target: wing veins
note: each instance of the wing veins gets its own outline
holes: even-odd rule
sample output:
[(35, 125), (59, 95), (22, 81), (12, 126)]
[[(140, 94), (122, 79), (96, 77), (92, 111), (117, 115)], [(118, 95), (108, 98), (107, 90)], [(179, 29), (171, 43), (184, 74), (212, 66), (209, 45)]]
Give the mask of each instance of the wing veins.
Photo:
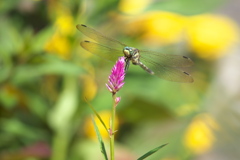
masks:
[(114, 48), (123, 48), (127, 45), (114, 39), (104, 35), (105, 34), (103, 34), (99, 32), (94, 29), (82, 24), (79, 24), (76, 26), (78, 30), (82, 32), (83, 34), (97, 42), (102, 44), (106, 46), (110, 46)]
[(84, 41), (80, 43), (83, 48), (88, 51), (98, 56), (111, 61), (115, 61), (119, 58), (117, 57), (123, 56), (123, 52), (122, 51), (118, 49), (114, 49), (103, 45), (101, 44), (89, 41)]
[(181, 82), (185, 82), (190, 83), (188, 82), (193, 82), (193, 80), (190, 74), (187, 74), (183, 71), (175, 67), (163, 66), (163, 65), (158, 63), (154, 61), (145, 61), (145, 60), (143, 61), (146, 66), (155, 73), (155, 75), (159, 77), (160, 78), (165, 79), (171, 81)]
[(165, 66), (174, 67), (188, 67), (192, 65), (193, 65), (193, 61), (189, 58), (184, 56), (176, 55), (163, 54), (159, 52), (144, 51), (140, 51), (140, 54), (141, 58), (145, 59), (145, 61), (153, 61), (157, 63), (161, 64)]

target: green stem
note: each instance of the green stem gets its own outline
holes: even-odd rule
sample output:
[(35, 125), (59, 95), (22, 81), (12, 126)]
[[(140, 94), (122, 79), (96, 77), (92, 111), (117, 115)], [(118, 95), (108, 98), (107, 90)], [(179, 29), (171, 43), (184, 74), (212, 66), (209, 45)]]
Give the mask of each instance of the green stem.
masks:
[(115, 115), (116, 103), (115, 105), (116, 94), (114, 94), (112, 95), (113, 101), (112, 110), (112, 114), (110, 126), (110, 132), (109, 130), (110, 140), (110, 152), (111, 160), (114, 160), (114, 139), (115, 125), (114, 126), (115, 122)]
[(64, 132), (60, 133), (56, 133), (56, 134), (53, 141), (53, 149), (51, 157), (51, 160), (65, 160), (67, 157), (68, 146), (70, 142), (69, 141), (69, 134), (67, 132)]

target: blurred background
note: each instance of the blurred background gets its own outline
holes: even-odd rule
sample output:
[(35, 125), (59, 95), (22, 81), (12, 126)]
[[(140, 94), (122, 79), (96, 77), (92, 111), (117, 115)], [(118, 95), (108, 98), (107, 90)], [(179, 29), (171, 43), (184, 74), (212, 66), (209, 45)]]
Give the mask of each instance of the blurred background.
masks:
[[(124, 86), (118, 94), (122, 98), (117, 108), (116, 160), (133, 160), (150, 150), (162, 144), (169, 143), (167, 146), (148, 158), (150, 160), (240, 160), (240, 70), (240, 49), (239, 45), (240, 1), (235, 0), (93, 0), (14, 0), (10, 1), (0, 1), (0, 160), (103, 160), (90, 117), (92, 113), (84, 99), (85, 96), (108, 124), (112, 102), (111, 95), (105, 86), (113, 64), (85, 51), (79, 44), (82, 40), (89, 39), (76, 29), (76, 24), (85, 24), (105, 34), (131, 46), (159, 51), (168, 54), (184, 55), (189, 57), (196, 63), (187, 70), (194, 78), (194, 83), (189, 84), (169, 82), (147, 74), (139, 67), (131, 65), (127, 73)], [(108, 135), (99, 122), (99, 127), (108, 150)]]

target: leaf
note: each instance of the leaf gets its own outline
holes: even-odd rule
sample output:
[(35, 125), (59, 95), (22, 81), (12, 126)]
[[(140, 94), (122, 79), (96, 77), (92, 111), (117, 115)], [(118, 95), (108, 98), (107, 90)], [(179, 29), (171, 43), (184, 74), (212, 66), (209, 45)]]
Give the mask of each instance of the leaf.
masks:
[(80, 75), (83, 71), (83, 69), (79, 66), (75, 64), (72, 63), (72, 62), (60, 60), (55, 57), (48, 56), (44, 56), (44, 58), (45, 62), (38, 64), (28, 64), (20, 66), (19, 66), (15, 69), (15, 73), (12, 78), (14, 82), (15, 83), (19, 84), (20, 83), (32, 81), (35, 78), (39, 78), (40, 76), (47, 75), (61, 75), (72, 76), (76, 76)]
[(51, 27), (47, 27), (45, 28), (39, 32), (32, 38), (35, 40), (31, 41), (31, 46), (30, 44), (31, 49), (31, 53), (34, 53), (41, 52), (44, 47), (44, 46), (46, 43), (52, 36), (54, 32), (54, 29)]
[(21, 1), (8, 1), (6, 4), (6, 1), (0, 1), (0, 14), (3, 15), (3, 14), (13, 10), (17, 8), (18, 6), (19, 8), (19, 3), (21, 3)]
[(16, 54), (20, 51), (21, 51), (24, 45), (23, 37), (23, 35), (18, 33), (21, 32), (17, 29), (16, 25), (15, 25), (11, 23), (5, 19), (0, 18), (1, 23), (0, 28), (0, 42), (1, 54), (6, 53), (12, 55)]
[(179, 13), (185, 15), (189, 15), (200, 14), (206, 12), (208, 12), (216, 8), (224, 2), (224, 0), (203, 0), (199, 1), (189, 0), (170, 0), (172, 1), (166, 0), (162, 0), (164, 1), (157, 2), (152, 4), (147, 10), (162, 10)]
[(86, 98), (85, 99), (85, 100), (90, 108), (91, 108), (94, 113), (100, 121), (108, 133), (108, 130), (105, 124), (100, 116), (91, 104), (88, 102)]
[(105, 159), (106, 160), (108, 160), (107, 154), (105, 148), (105, 146), (99, 131), (95, 121), (93, 117), (92, 119), (94, 126), (94, 128), (98, 138), (98, 140), (100, 144), (100, 149)]
[[(2, 119), (0, 125), (1, 131), (1, 135), (6, 134), (15, 138), (23, 140), (24, 142), (31, 141), (37, 141), (37, 140), (46, 138), (46, 132), (36, 126), (30, 125), (23, 122), (17, 118), (13, 118), (9, 119)], [(0, 147), (2, 145), (1, 143)], [(35, 134), (38, 133), (40, 134)], [(0, 141), (2, 138), (1, 136), (1, 138)], [(2, 144), (2, 141), (1, 142)]]
[(67, 77), (64, 77), (63, 85), (63, 89), (59, 96), (58, 100), (55, 105), (50, 111), (48, 115), (48, 120), (49, 124), (55, 131), (59, 133), (63, 132), (66, 133), (68, 128), (71, 127), (72, 122), (72, 118), (76, 112), (77, 109), (78, 97), (77, 91), (78, 93), (77, 84), (77, 80), (73, 77), (69, 76), (65, 76)]
[(142, 160), (146, 158), (156, 152), (160, 149), (167, 145), (168, 144), (164, 144), (164, 145), (159, 146), (151, 150), (136, 160)]

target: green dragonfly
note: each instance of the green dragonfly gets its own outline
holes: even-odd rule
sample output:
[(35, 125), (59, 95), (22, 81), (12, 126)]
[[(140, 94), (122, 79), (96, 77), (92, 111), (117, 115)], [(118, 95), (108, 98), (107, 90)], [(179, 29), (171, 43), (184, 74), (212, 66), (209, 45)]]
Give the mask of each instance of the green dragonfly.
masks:
[(106, 36), (99, 32), (83, 24), (79, 24), (75, 27), (85, 35), (97, 42), (86, 41), (86, 40), (80, 43), (83, 48), (88, 51), (96, 55), (108, 60), (115, 62), (120, 56), (124, 56), (126, 65), (125, 66), (125, 70), (127, 70), (131, 61), (133, 65), (138, 65), (150, 74), (169, 81), (188, 83), (190, 83), (194, 81), (190, 74), (186, 72), (179, 69), (180, 68), (188, 67), (193, 65), (193, 61), (189, 58), (185, 56), (165, 54), (159, 52), (146, 50), (140, 50), (136, 48), (127, 46), (128, 45)]

